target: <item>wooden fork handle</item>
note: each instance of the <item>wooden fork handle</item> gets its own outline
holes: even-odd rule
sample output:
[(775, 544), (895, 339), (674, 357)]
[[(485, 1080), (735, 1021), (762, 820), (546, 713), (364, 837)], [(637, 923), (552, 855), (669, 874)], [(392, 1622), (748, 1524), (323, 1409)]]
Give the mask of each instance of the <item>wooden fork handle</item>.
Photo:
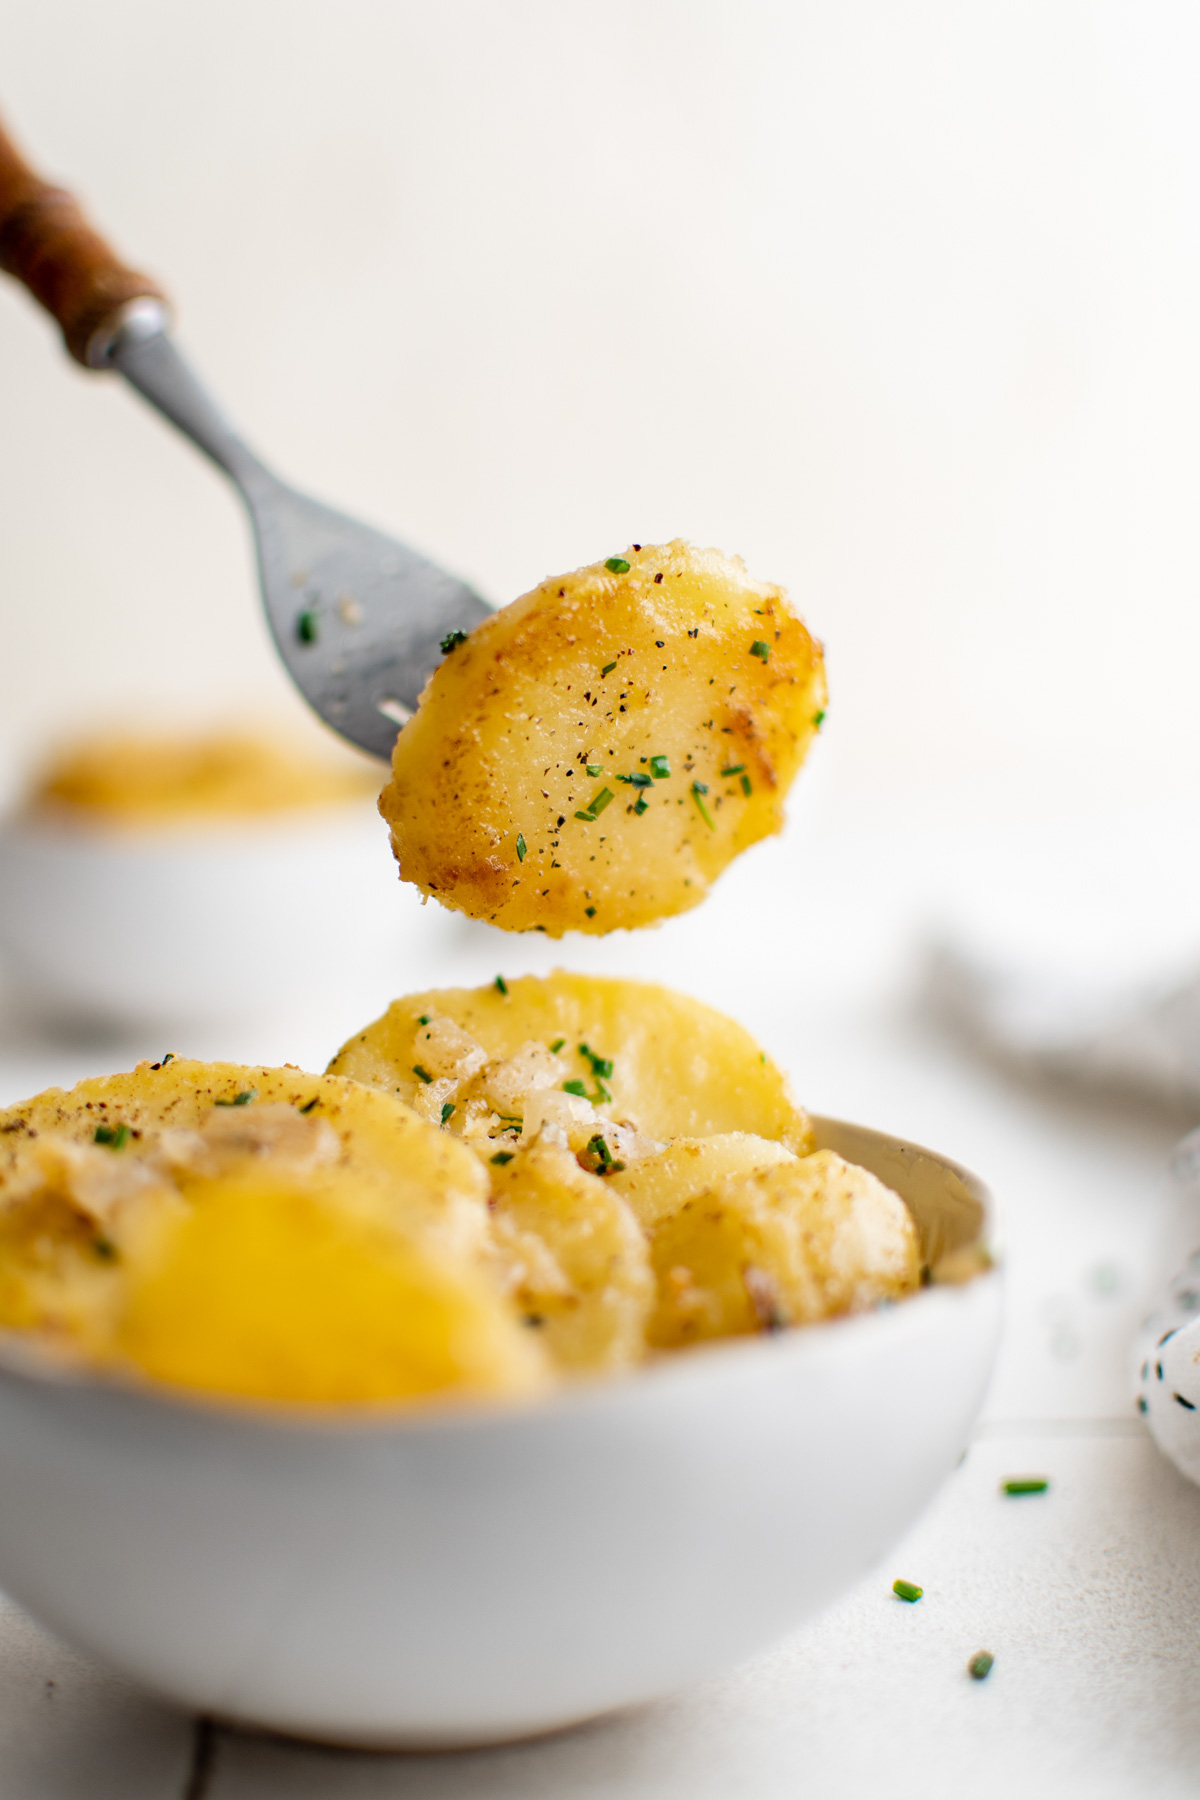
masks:
[(31, 169), (0, 123), (0, 267), (17, 278), (59, 325), (72, 358), (86, 367), (102, 367), (106, 345), (121, 314), (131, 301), (149, 299), (165, 304), (165, 297), (156, 282), (126, 266), (90, 224), (73, 195), (44, 181)]

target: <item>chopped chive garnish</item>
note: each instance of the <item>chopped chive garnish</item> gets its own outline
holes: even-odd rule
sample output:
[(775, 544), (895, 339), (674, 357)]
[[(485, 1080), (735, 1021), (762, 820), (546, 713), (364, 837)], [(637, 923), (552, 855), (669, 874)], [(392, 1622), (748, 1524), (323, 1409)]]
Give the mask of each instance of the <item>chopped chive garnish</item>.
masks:
[(770, 652), (770, 646), (765, 642), (761, 640), (756, 640), (751, 646), (750, 653), (757, 657), (765, 663), (769, 660)]
[(707, 785), (697, 781), (693, 781), (691, 791), (700, 814), (709, 828), (715, 830), (715, 824), (702, 797), (708, 792)]
[(218, 1107), (238, 1107), (250, 1104), (257, 1098), (257, 1089), (245, 1089), (240, 1091), (230, 1099), (216, 1099), (213, 1104)]
[(448, 1101), (442, 1104), (441, 1113), (441, 1123), (444, 1127), (455, 1111), (457, 1106), (452, 1102)]
[(427, 1085), (431, 1084), (434, 1078), (422, 1065), (414, 1065), (412, 1071), (419, 1079), (423, 1083)]
[(175, 1060), (175, 1053), (167, 1052), (162, 1059), (162, 1066), (165, 1067), (170, 1061)]
[(639, 797), (632, 810), (636, 816), (640, 816), (646, 812), (649, 808), (649, 804), (643, 795)]
[(312, 610), (304, 610), (298, 616), (296, 622), (296, 636), (301, 643), (308, 644), (314, 643), (318, 636), (318, 620), (317, 613)]
[(580, 1098), (587, 1098), (586, 1084), (582, 1079), (574, 1078), (563, 1082), (563, 1091)]
[(745, 768), (745, 764), (729, 765), (721, 769), (720, 773), (722, 777), (731, 777), (742, 774)]
[(577, 810), (574, 815), (575, 818), (583, 822), (591, 823), (595, 822), (595, 816), (589, 811)]
[(664, 755), (654, 755), (649, 758), (649, 767), (651, 775), (656, 781), (668, 778), (671, 774), (668, 756)]
[(564, 1047), (566, 1040), (564, 1037), (559, 1037), (549, 1046), (551, 1053), (556, 1054)]
[(597, 1133), (589, 1141), (586, 1147), (588, 1153), (596, 1157), (604, 1168), (609, 1167), (613, 1161), (612, 1155), (606, 1142), (602, 1135)]
[(1006, 1478), (1002, 1483), (1002, 1492), (1007, 1496), (1018, 1496), (1045, 1493), (1049, 1487), (1049, 1479), (1041, 1477)]
[(125, 1122), (113, 1127), (103, 1124), (96, 1126), (94, 1134), (94, 1142), (108, 1146), (115, 1150), (121, 1150), (128, 1141), (131, 1135), (130, 1127)]
[(593, 906), (589, 905), (585, 910), (585, 914), (589, 918), (595, 917), (597, 909)]
[(319, 1096), (315, 1096), (298, 1108), (301, 1114), (307, 1115), (316, 1107), (319, 1101)]
[(585, 1044), (579, 1044), (579, 1053), (590, 1063), (594, 1075), (599, 1078), (611, 1078), (613, 1071), (613, 1059), (603, 1057), (595, 1053)]
[(600, 776), (604, 773), (603, 766), (599, 764), (588, 764), (586, 767), (586, 773), (591, 778), (596, 778)]
[(101, 1123), (95, 1128), (93, 1142), (100, 1144), (110, 1145), (113, 1141), (115, 1134), (112, 1128)]
[(494, 980), (494, 986), (501, 995), (507, 996), (509, 991), (503, 975), (497, 974)]
[(630, 566), (629, 562), (620, 556), (614, 556), (607, 559), (605, 563), (606, 569), (615, 574), (623, 574), (629, 572)]
[(519, 833), (516, 842), (516, 850), (519, 862), (523, 862), (527, 854), (527, 847), (523, 835)]
[(994, 1664), (994, 1657), (990, 1652), (981, 1651), (970, 1659), (967, 1666), (968, 1672), (975, 1681), (982, 1681), (988, 1676)]
[(425, 1026), (429, 1024), (431, 1015), (420, 1015), (418, 1021), (420, 1025)]
[(740, 785), (744, 796), (749, 797), (752, 791), (750, 779), (748, 775), (742, 774), (740, 778)]
[(651, 775), (638, 771), (628, 774), (617, 774), (616, 779), (621, 782), (641, 788), (651, 787), (653, 779)]
[(611, 1093), (600, 1076), (596, 1075), (595, 1079), (596, 1091), (593, 1095), (587, 1097), (595, 1104), (611, 1102), (613, 1097)]
[(92, 1247), (95, 1254), (102, 1260), (115, 1260), (117, 1255), (116, 1247), (111, 1241), (104, 1237), (97, 1237), (93, 1242)]
[(614, 797), (613, 793), (605, 786), (591, 801), (588, 810), (593, 820), (599, 816), (611, 802)]
[(509, 1151), (499, 1151), (491, 1156), (490, 1161), (492, 1164), (502, 1166), (510, 1162), (514, 1159), (514, 1153)]
[(820, 729), (826, 716), (826, 711), (823, 708), (814, 715), (812, 722), (815, 729)]
[(460, 644), (467, 640), (467, 633), (460, 629), (456, 629), (443, 638), (440, 646), (443, 654), (449, 654)]
[(901, 1599), (910, 1603), (917, 1602), (922, 1596), (924, 1591), (921, 1587), (901, 1579), (897, 1579), (893, 1584), (893, 1592)]
[(604, 666), (601, 671), (601, 678), (605, 677), (617, 667), (616, 660)]

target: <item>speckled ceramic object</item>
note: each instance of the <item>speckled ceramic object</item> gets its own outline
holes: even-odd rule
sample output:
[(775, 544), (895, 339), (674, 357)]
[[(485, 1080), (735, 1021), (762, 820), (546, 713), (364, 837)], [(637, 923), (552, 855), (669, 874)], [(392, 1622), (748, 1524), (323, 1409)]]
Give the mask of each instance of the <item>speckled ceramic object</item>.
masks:
[(1137, 1404), (1161, 1450), (1192, 1480), (1200, 1484), (1200, 1251), (1195, 1251), (1145, 1325), (1137, 1343), (1138, 1383)]
[[(1200, 1249), (1193, 1249), (1146, 1321), (1134, 1344), (1136, 1403), (1160, 1449), (1192, 1480), (1200, 1484)], [(1200, 1242), (1200, 1129), (1185, 1136), (1176, 1147), (1169, 1162), (1173, 1196), (1166, 1222), (1164, 1266), (1177, 1265), (1188, 1248)]]

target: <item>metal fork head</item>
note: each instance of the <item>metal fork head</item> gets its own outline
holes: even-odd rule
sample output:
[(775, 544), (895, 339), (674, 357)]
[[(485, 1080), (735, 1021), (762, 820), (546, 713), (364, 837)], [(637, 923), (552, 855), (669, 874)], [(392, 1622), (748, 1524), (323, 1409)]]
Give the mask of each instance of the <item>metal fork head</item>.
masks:
[(270, 628), (283, 662), (306, 701), (333, 730), (369, 754), (389, 759), (400, 724), (415, 710), (421, 690), (455, 633), (467, 633), (492, 611), (468, 586), (403, 544), (288, 487), (269, 471), (223, 418), (165, 331), (165, 316), (155, 302), (138, 302), (129, 312), (105, 353), (131, 384), (231, 477), (245, 500), (255, 534), (262, 595)]
[(424, 682), (441, 660), (452, 633), (470, 631), (490, 610), (467, 586), (399, 542), (276, 483), (248, 498), (255, 529), (263, 599), (274, 640), (294, 682), (320, 717), (338, 733), (369, 753), (388, 759), (400, 725), (414, 711)]

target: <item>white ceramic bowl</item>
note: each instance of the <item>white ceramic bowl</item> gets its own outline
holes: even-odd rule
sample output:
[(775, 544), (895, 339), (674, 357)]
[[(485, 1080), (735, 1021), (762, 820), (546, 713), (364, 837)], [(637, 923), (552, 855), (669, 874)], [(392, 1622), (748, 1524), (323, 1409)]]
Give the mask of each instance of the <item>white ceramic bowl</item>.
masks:
[[(842, 1322), (687, 1352), (627, 1378), (592, 1385), (523, 1410), (317, 1416), (188, 1400), (114, 1381), (50, 1375), (7, 1351), (0, 1366), (0, 1585), (51, 1627), (162, 1696), (210, 1714), (318, 1739), (368, 1746), (462, 1746), (538, 1733), (668, 1692), (745, 1657), (816, 1611), (872, 1567), (910, 1524), (960, 1456), (990, 1372), (999, 1330), (999, 1276), (989, 1272), (959, 1287), (930, 1287), (905, 1303)], [(984, 1191), (952, 1163), (864, 1129), (818, 1120), (819, 1140), (873, 1169), (905, 1195), (921, 1226), (963, 1241), (983, 1231)]]
[(71, 1025), (177, 1027), (265, 1015), (319, 1002), (325, 994), (359, 987), (378, 992), (380, 966), (394, 960), (405, 916), (385, 827), (370, 799), (240, 822), (118, 832), (17, 816), (0, 826), (0, 948), (13, 989), (33, 1010)]

